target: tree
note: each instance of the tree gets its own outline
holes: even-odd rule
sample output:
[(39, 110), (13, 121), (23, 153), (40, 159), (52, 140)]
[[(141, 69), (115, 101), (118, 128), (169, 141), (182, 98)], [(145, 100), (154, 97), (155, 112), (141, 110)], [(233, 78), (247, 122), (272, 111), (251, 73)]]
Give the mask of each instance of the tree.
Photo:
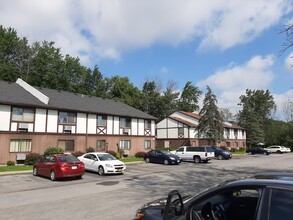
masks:
[(224, 121), (233, 122), (235, 121), (235, 117), (231, 111), (229, 110), (231, 109), (225, 108), (220, 108), (219, 110)]
[(289, 99), (287, 99), (287, 100), (283, 102), (281, 108), (282, 106), (282, 111), (285, 121), (289, 122), (292, 121), (293, 121), (293, 102)]
[(281, 54), (282, 54), (288, 49), (293, 46), (293, 24), (291, 23), (287, 23), (289, 24), (284, 25), (281, 31), (280, 32), (280, 33), (284, 33), (286, 35), (285, 37), (285, 41), (282, 46)]
[(239, 119), (239, 125), (246, 129), (247, 137), (247, 144), (250, 146), (257, 144), (261, 142), (265, 142), (265, 137), (264, 133), (265, 125), (266, 120), (268, 120), (276, 109), (276, 106), (273, 97), (268, 90), (264, 91), (265, 90), (254, 90), (246, 89), (246, 95), (240, 95), (240, 102), (238, 105), (242, 106), (242, 110), (238, 113)]
[(177, 109), (181, 111), (192, 112), (193, 112), (199, 109), (199, 105), (198, 104), (199, 98), (202, 93), (198, 88), (191, 83), (193, 82), (188, 81), (185, 85), (182, 92), (177, 105), (178, 105)]
[(200, 111), (199, 114), (201, 117), (199, 121), (199, 124), (197, 128), (198, 130), (199, 137), (202, 137), (211, 141), (214, 143), (220, 142), (223, 138), (224, 129), (223, 124), (223, 119), (219, 110), (217, 106), (217, 102), (216, 95), (214, 94), (209, 86), (207, 86), (207, 92), (203, 101), (203, 107)]

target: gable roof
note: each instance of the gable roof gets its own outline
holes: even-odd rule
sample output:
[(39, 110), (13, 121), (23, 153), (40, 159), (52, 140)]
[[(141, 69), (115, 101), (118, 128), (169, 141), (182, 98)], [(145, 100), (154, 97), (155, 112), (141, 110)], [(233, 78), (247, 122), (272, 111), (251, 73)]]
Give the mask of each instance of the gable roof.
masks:
[(105, 99), (98, 97), (56, 90), (37, 87), (33, 87), (43, 94), (49, 98), (48, 104), (43, 103), (33, 95), (18, 84), (4, 81), (0, 81), (0, 103), (5, 104), (21, 106), (28, 107), (36, 107), (40, 108), (53, 109), (65, 111), (71, 111), (88, 113), (99, 114), (104, 114), (108, 115), (130, 117), (134, 118), (151, 119), (156, 120), (157, 118), (121, 102), (109, 99)]
[(174, 117), (170, 116), (169, 118), (170, 118), (178, 122), (182, 123), (191, 127), (193, 127), (197, 126), (197, 125), (193, 123), (182, 119), (178, 117)]

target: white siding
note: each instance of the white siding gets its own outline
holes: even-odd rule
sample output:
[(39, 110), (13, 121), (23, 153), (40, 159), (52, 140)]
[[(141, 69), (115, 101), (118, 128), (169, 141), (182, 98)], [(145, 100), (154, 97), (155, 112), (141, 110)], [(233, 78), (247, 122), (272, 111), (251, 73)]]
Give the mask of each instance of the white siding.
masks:
[(198, 138), (197, 129), (196, 131), (195, 127), (191, 127), (190, 126), (189, 131), (190, 138)]
[(36, 109), (35, 120), (35, 132), (45, 132), (46, 130), (46, 109)]
[(169, 127), (168, 132), (168, 138), (178, 138), (178, 128), (172, 128), (170, 129)]
[(151, 122), (151, 135), (154, 136), (155, 136), (155, 125), (156, 127), (155, 122), (153, 119)]
[(138, 126), (138, 135), (144, 135), (144, 119), (139, 119)]
[(157, 129), (157, 137), (156, 138), (162, 139), (167, 138), (167, 130), (165, 129)]
[(167, 126), (167, 119), (166, 118), (161, 121), (157, 123), (156, 127), (159, 128), (166, 128)]
[(47, 132), (57, 132), (58, 116), (58, 111), (54, 110), (48, 110), (48, 117)]
[(17, 123), (11, 123), (11, 131), (17, 131)]
[(114, 117), (113, 119), (114, 121), (113, 122), (114, 134), (119, 134), (119, 129), (120, 131), (119, 127), (120, 129), (119, 121), (119, 117)]
[(10, 122), (11, 114), (11, 106), (5, 105), (0, 105), (0, 130), (3, 131), (9, 131)]
[(113, 120), (113, 116), (107, 116), (107, 134), (113, 134), (113, 122), (114, 124)]
[(96, 134), (97, 127), (96, 124), (97, 123), (96, 120), (96, 115), (94, 114), (89, 114), (88, 117), (88, 134)]
[(87, 115), (84, 113), (77, 113), (77, 120), (76, 129), (76, 133), (85, 134), (86, 132)]
[(132, 133), (131, 131), (132, 135), (138, 135), (138, 119), (132, 119), (132, 123), (131, 127)]
[(174, 120), (170, 119), (168, 119), (167, 124), (168, 128), (174, 127), (172, 128), (177, 127), (178, 127), (178, 122)]

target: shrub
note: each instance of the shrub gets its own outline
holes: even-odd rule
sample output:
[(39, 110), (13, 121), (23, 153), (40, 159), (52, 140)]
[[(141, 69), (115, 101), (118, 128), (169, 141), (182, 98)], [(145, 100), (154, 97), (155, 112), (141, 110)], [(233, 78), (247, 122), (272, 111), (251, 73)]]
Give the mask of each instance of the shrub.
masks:
[(47, 156), (53, 154), (63, 154), (64, 152), (64, 150), (62, 148), (50, 147), (46, 149), (44, 153), (44, 156)]
[(86, 153), (95, 152), (95, 149), (93, 147), (89, 147), (86, 149)]
[(234, 152), (238, 149), (234, 148), (230, 148), (232, 149), (229, 151)]
[(26, 157), (25, 161), (24, 162), (25, 165), (34, 165), (34, 164), (42, 159), (42, 155), (35, 153), (29, 153), (31, 154), (27, 154)]
[(245, 147), (241, 147), (240, 146), (239, 151), (245, 151), (247, 149)]
[(8, 161), (7, 162), (7, 166), (15, 166), (15, 162), (10, 160)]
[(77, 157), (81, 156), (85, 153), (81, 151), (74, 151), (76, 152), (72, 152), (71, 154), (76, 157)]
[(119, 152), (115, 153), (115, 155), (116, 159), (120, 159), (121, 158), (121, 154)]
[(146, 153), (141, 151), (140, 151), (136, 153), (135, 156), (135, 157), (139, 158), (143, 158)]
[(110, 150), (106, 152), (108, 153), (115, 157), (116, 156), (116, 152)]

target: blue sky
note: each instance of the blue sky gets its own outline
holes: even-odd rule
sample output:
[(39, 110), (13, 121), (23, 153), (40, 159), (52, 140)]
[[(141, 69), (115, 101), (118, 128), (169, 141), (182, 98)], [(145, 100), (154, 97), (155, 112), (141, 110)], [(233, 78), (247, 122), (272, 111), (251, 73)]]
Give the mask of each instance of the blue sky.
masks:
[(15, 28), (20, 36), (26, 36), (31, 42), (47, 40), (55, 42), (57, 47), (61, 48), (63, 54), (68, 54), (79, 57), (82, 64), (92, 68), (97, 64), (104, 77), (110, 77), (116, 75), (127, 76), (134, 85), (140, 88), (146, 80), (159, 80), (165, 87), (168, 81), (176, 82), (177, 90), (181, 91), (187, 81), (191, 81), (205, 93), (206, 85), (210, 86), (217, 96), (219, 107), (228, 108), (235, 113), (238, 109), (239, 96), (245, 93), (245, 89), (269, 89), (273, 95), (278, 106), (277, 117), (282, 117), (282, 107), (288, 100), (293, 101), (293, 70), (290, 66), (293, 62), (291, 58), (292, 47), (279, 57), (280, 51), (285, 40), (285, 35), (279, 33), (283, 25), (293, 21), (293, 0), (208, 0), (99, 0), (52, 0), (48, 1), (30, 0), (0, 0), (0, 19), (2, 26)]

